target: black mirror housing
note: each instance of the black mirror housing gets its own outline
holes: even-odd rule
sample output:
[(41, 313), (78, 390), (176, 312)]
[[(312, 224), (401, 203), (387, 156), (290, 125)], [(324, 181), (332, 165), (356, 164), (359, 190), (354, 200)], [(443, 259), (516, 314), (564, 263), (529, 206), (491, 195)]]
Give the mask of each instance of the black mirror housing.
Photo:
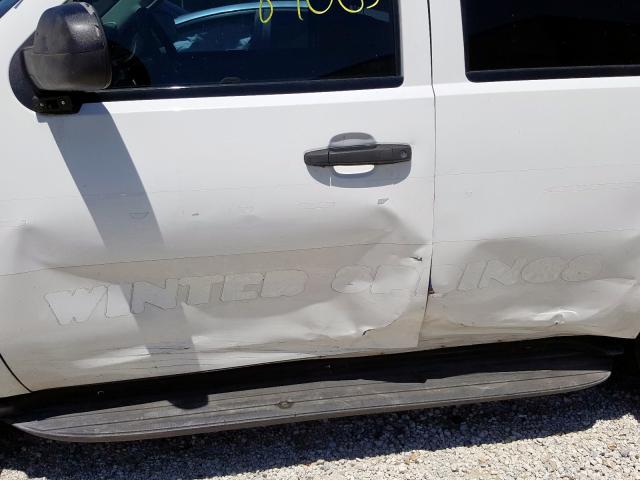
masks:
[(48, 9), (41, 16), (36, 29), (32, 46), (23, 50), (26, 71), (37, 88), (44, 91), (64, 92), (66, 91), (93, 92), (107, 88), (111, 82), (112, 75), (110, 58), (106, 36), (98, 14), (90, 4), (79, 2), (72, 2)]

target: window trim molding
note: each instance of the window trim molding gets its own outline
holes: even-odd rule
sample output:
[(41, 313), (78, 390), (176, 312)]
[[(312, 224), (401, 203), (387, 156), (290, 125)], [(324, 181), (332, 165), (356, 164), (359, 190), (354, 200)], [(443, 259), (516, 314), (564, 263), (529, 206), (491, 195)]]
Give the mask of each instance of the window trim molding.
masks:
[(75, 93), (73, 98), (82, 103), (89, 103), (123, 101), (161, 99), (218, 97), (287, 94), (377, 89), (386, 88), (397, 88), (405, 82), (402, 75), (397, 76), (357, 78), (353, 79), (326, 79), (306, 81), (269, 82), (236, 84), (208, 85), (177, 87), (152, 87), (108, 90), (92, 93)]
[(466, 70), (466, 76), (469, 81), (476, 83), (481, 83), (507, 81), (546, 80), (571, 79), (600, 78), (625, 77), (640, 76), (640, 65), (604, 65), (601, 66), (546, 67), (540, 68), (522, 68), (491, 70)]

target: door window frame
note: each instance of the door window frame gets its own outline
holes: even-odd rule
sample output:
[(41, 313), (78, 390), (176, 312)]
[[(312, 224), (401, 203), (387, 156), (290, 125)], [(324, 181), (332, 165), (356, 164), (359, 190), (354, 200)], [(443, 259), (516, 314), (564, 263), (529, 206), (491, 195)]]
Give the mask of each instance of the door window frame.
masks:
[(80, 104), (89, 103), (160, 99), (217, 97), (304, 93), (308, 93), (391, 88), (397, 88), (404, 85), (402, 39), (402, 14), (400, 6), (400, 0), (386, 0), (391, 2), (393, 29), (394, 51), (397, 67), (397, 74), (392, 76), (369, 77), (342, 79), (295, 80), (287, 81), (265, 82), (251, 82), (240, 84), (213, 84), (112, 89), (95, 92), (79, 92), (73, 94), (73, 101)]

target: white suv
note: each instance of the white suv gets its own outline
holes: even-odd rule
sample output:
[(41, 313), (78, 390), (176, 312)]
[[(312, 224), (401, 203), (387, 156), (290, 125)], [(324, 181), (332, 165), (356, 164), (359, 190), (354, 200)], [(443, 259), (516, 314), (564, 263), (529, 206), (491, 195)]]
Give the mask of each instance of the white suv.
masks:
[(614, 358), (633, 351), (640, 329), (640, 87), (640, 3), (634, 0), (337, 0), (91, 0), (86, 3), (55, 0), (0, 0), (0, 282), (0, 415), (17, 427), (49, 438), (84, 441), (128, 440), (328, 417), (545, 394), (584, 388), (608, 379)]

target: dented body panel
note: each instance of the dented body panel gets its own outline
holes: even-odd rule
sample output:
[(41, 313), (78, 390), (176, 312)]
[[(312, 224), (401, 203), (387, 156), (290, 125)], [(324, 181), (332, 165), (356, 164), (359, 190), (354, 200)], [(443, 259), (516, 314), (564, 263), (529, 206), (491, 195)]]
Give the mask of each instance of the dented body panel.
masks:
[[(403, 83), (400, 87), (331, 92), (135, 100), (86, 104), (74, 115), (38, 115), (16, 100), (6, 74), (0, 76), (1, 115), (16, 135), (1, 132), (4, 174), (0, 180), (0, 353), (16, 379), (0, 367), (0, 397), (54, 388), (182, 374), (301, 359), (370, 355), (557, 336), (592, 335), (632, 339), (640, 332), (639, 256), (637, 250), (640, 165), (636, 157), (640, 112), (631, 106), (640, 96), (640, 79), (624, 78), (473, 83), (466, 78), (459, 1), (400, 2)], [(303, 154), (363, 135), (380, 144), (409, 144), (412, 162), (376, 166), (369, 171), (305, 166)], [(25, 1), (2, 18), (1, 71), (7, 71), (15, 53), (33, 31), (43, 10), (60, 1)]]
[(640, 164), (637, 157), (638, 137), (633, 131), (640, 120), (638, 109), (631, 107), (640, 96), (640, 80), (636, 77), (550, 80), (472, 83), (465, 75), (459, 2), (432, 0), (432, 14), (441, 20), (433, 25), (434, 89), (436, 95), (437, 151), (435, 219), (432, 282), (434, 294), (430, 297), (423, 336), (427, 343), (491, 342), (517, 339), (580, 334), (635, 338), (640, 330), (639, 256), (636, 248), (640, 218), (635, 206), (640, 200)]
[[(192, 372), (338, 354), (369, 354), (417, 347), (428, 295), (433, 221), (433, 180), (435, 156), (434, 102), (430, 79), (429, 55), (422, 55), (429, 39), (427, 5), (412, 4), (402, 8), (407, 43), (405, 81), (401, 88), (320, 93), (114, 102), (84, 105), (77, 115), (37, 115), (12, 99), (2, 113), (16, 129), (30, 138), (2, 138), (7, 158), (12, 159), (12, 175), (0, 178), (0, 319), (0, 351), (19, 379), (31, 390)], [(337, 134), (362, 131), (379, 143), (406, 143), (412, 147), (413, 162), (380, 166), (367, 173), (351, 173), (304, 165), (304, 152), (326, 147)], [(28, 2), (3, 20), (16, 50), (33, 27), (44, 5)], [(0, 64), (7, 68), (14, 51), (2, 49)], [(0, 84), (3, 91), (11, 90), (4, 77)]]
[[(50, 269), (16, 275), (0, 280), (0, 290), (9, 310), (21, 315), (22, 322), (6, 326), (2, 334), (15, 339), (4, 354), (10, 363), (14, 358), (13, 370), (20, 378), (29, 379), (28, 388), (41, 389), (59, 386), (157, 376), (347, 353), (376, 353), (391, 349), (404, 349), (417, 347), (428, 291), (428, 271), (413, 256), (424, 254), (424, 249), (417, 246), (378, 245), (329, 248), (288, 252), (123, 263), (95, 266)], [(38, 300), (25, 304), (21, 301), (24, 290)], [(18, 334), (24, 328), (32, 333), (27, 336)], [(51, 348), (51, 344), (67, 348)]]

